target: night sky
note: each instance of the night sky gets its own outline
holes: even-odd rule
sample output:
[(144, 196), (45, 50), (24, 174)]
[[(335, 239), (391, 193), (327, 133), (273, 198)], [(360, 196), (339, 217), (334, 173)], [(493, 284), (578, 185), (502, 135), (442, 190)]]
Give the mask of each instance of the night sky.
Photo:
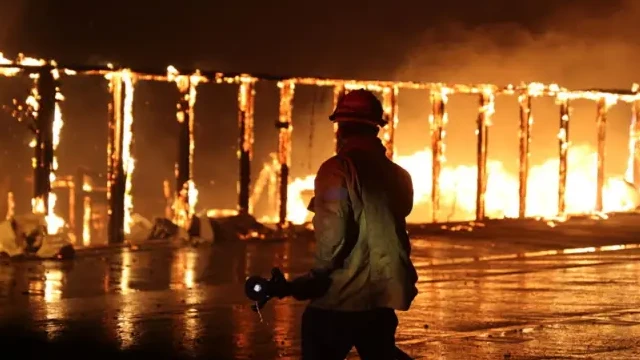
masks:
[[(26, 52), (54, 58), (62, 62), (85, 63), (116, 62), (128, 66), (155, 67), (164, 68), (168, 63), (189, 67), (213, 68), (230, 71), (268, 72), (278, 74), (317, 74), (321, 76), (390, 78), (407, 57), (425, 44), (425, 37), (432, 44), (453, 46), (461, 40), (460, 34), (451, 31), (451, 27), (470, 29), (509, 24), (534, 34), (542, 34), (552, 28), (572, 28), (570, 23), (593, 17), (602, 18), (613, 14), (620, 9), (620, 0), (521, 1), (501, 0), (479, 1), (283, 1), (104, 1), (76, 1), (76, 0), (3, 1), (0, 19), (0, 43), (5, 52)], [(508, 33), (494, 38), (508, 47)], [(564, 15), (563, 23), (555, 22)]]
[[(640, 78), (636, 60), (640, 58), (639, 17), (640, 4), (632, 0), (442, 1), (176, 1), (51, 1), (3, 0), (0, 6), (0, 51), (11, 58), (19, 52), (57, 60), (61, 64), (103, 64), (110, 62), (124, 66), (164, 70), (168, 64), (181, 68), (292, 75), (306, 75), (341, 78), (418, 80), (429, 81), (518, 83), (522, 81), (556, 82), (568, 87), (611, 87), (627, 89)], [(235, 87), (201, 86), (195, 116), (198, 123), (196, 153), (196, 182), (204, 189), (202, 198), (212, 207), (234, 207), (237, 166), (235, 162)], [(136, 142), (134, 151), (139, 160), (134, 181), (138, 198), (146, 198), (143, 214), (151, 216), (161, 203), (161, 178), (172, 178), (175, 155), (175, 87), (170, 84), (140, 83), (136, 89)], [(79, 165), (102, 169), (106, 156), (106, 84), (101, 78), (64, 80), (66, 122), (60, 152), (61, 170), (72, 174)], [(309, 174), (331, 153), (326, 115), (331, 110), (330, 90), (300, 89), (294, 108), (294, 176)], [(399, 151), (405, 155), (428, 147), (428, 95), (402, 92), (400, 106)], [(4, 173), (11, 173), (11, 188), (29, 175), (29, 134), (4, 111), (0, 118), (9, 131), (0, 132), (3, 154), (1, 165)], [(450, 163), (472, 163), (475, 155), (465, 144), (473, 140), (475, 99), (452, 100), (448, 150)], [(258, 85), (255, 173), (275, 148), (277, 98), (275, 84), (263, 83)], [(509, 138), (492, 142), (489, 156), (504, 161), (507, 169), (515, 171), (517, 108), (514, 100), (499, 100), (493, 139)], [(540, 100), (534, 139), (534, 163), (557, 155), (556, 145), (548, 146), (557, 131), (557, 110), (550, 99)], [(612, 110), (610, 130), (612, 153), (623, 153), (630, 111), (622, 105)], [(594, 104), (576, 104), (576, 117), (585, 118), (572, 128), (574, 141), (594, 142)], [(15, 97), (24, 97), (30, 83), (25, 79), (2, 79), (0, 84), (0, 100), (5, 106)], [(623, 155), (611, 160), (609, 171), (619, 172), (624, 164)]]

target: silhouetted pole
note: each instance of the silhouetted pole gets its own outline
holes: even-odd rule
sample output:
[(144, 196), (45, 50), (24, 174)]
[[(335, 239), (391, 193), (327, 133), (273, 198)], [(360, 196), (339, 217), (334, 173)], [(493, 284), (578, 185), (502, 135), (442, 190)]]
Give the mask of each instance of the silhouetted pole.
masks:
[(444, 141), (446, 133), (445, 129), (448, 119), (446, 111), (446, 106), (448, 99), (445, 89), (433, 89), (430, 94), (432, 108), (432, 112), (429, 117), (431, 138), (432, 160), (432, 221), (437, 222), (440, 205), (440, 175), (443, 163), (445, 159), (445, 145)]
[(480, 221), (485, 218), (485, 199), (487, 184), (487, 171), (486, 167), (487, 161), (488, 137), (488, 128), (491, 123), (491, 117), (494, 112), (494, 96), (493, 92), (489, 90), (484, 90), (480, 96), (480, 109), (477, 120), (477, 177), (476, 210), (476, 220)]
[(43, 205), (43, 209), (38, 209), (38, 212), (48, 214), (48, 198), (51, 191), (51, 174), (53, 170), (54, 164), (53, 126), (55, 118), (56, 94), (56, 89), (57, 83), (55, 80), (50, 65), (40, 69), (36, 82), (38, 108), (36, 118), (36, 142), (34, 158), (34, 199)]
[(287, 209), (288, 195), (289, 173), (291, 161), (292, 143), (292, 119), (293, 101), (295, 90), (295, 84), (291, 81), (284, 81), (277, 84), (280, 89), (280, 96), (279, 117), (276, 126), (279, 132), (278, 139), (278, 158), (280, 171), (279, 172), (279, 218), (278, 222), (279, 226), (284, 227), (287, 222)]
[(180, 194), (184, 191), (185, 201), (187, 204), (189, 200), (188, 187), (188, 183), (191, 179), (192, 171), (192, 157), (193, 135), (193, 121), (192, 116), (193, 110), (190, 105), (190, 82), (189, 77), (184, 76), (178, 86), (180, 96), (177, 105), (177, 111), (176, 116), (179, 129), (178, 150), (175, 175), (176, 177), (176, 193)]
[(559, 172), (558, 195), (558, 216), (564, 216), (566, 212), (566, 191), (568, 159), (569, 141), (569, 131), (570, 109), (569, 99), (564, 96), (558, 99), (560, 107), (560, 118), (558, 138), (559, 140)]
[(605, 98), (600, 98), (597, 103), (597, 116), (596, 120), (597, 134), (597, 176), (596, 199), (596, 203), (595, 210), (599, 212), (603, 210), (603, 191), (605, 183), (605, 155), (606, 133), (607, 114), (609, 106)]
[(125, 166), (123, 157), (124, 147), (125, 126), (124, 122), (125, 114), (125, 101), (127, 89), (122, 72), (114, 72), (110, 74), (109, 88), (111, 95), (111, 101), (109, 105), (108, 155), (107, 162), (108, 167), (107, 178), (107, 197), (109, 205), (108, 213), (109, 217), (108, 226), (108, 233), (109, 243), (123, 243), (125, 236), (125, 201), (126, 179)]
[(251, 169), (250, 169), (253, 152), (254, 132), (254, 114), (255, 79), (248, 77), (243, 77), (240, 83), (238, 97), (238, 107), (239, 147), (238, 151), (239, 163), (239, 181), (238, 194), (239, 198), (238, 207), (239, 214), (249, 214), (252, 210), (249, 205), (251, 178)]
[(519, 141), (519, 217), (523, 219), (526, 215), (526, 207), (528, 184), (529, 165), (531, 138), (531, 128), (533, 124), (533, 119), (531, 111), (531, 97), (527, 94), (521, 94), (518, 99), (519, 100), (520, 114)]
[(197, 200), (197, 192), (193, 179), (193, 170), (195, 146), (194, 130), (195, 120), (195, 106), (197, 95), (197, 87), (200, 82), (204, 82), (207, 80), (197, 71), (192, 75), (180, 75), (175, 68), (169, 67), (168, 74), (168, 78), (176, 83), (179, 93), (179, 98), (177, 104), (176, 118), (178, 125), (178, 151), (175, 169), (176, 184), (175, 191), (176, 197), (179, 201), (175, 202), (176, 207), (172, 212), (174, 222), (180, 226), (186, 226), (195, 211), (195, 207)]

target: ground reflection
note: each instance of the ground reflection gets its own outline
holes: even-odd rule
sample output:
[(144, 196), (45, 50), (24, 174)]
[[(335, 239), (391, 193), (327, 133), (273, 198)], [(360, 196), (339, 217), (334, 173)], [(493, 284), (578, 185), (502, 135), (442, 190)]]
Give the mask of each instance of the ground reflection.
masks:
[(44, 330), (50, 340), (56, 339), (65, 328), (66, 305), (62, 300), (66, 273), (62, 268), (60, 263), (50, 262), (44, 262), (38, 266), (28, 270), (28, 287), (29, 301), (36, 312), (42, 312)]
[(199, 278), (198, 269), (202, 268), (200, 261), (200, 253), (195, 249), (182, 249), (173, 256), (171, 279), (171, 289), (184, 291), (184, 303), (186, 308), (180, 311), (178, 318), (179, 320), (174, 332), (174, 336), (180, 340), (180, 345), (190, 355), (196, 355), (198, 350), (199, 343), (204, 331), (200, 312), (197, 307), (203, 300), (203, 293), (198, 288), (198, 284)]
[(197, 278), (196, 272), (199, 266), (199, 254), (196, 250), (190, 249), (183, 249), (175, 254), (171, 267), (171, 281), (170, 288), (175, 290), (184, 289), (191, 289), (196, 286)]
[[(106, 255), (76, 259), (74, 270), (59, 262), (16, 263), (9, 269), (0, 267), (1, 285), (8, 289), (14, 281), (18, 282), (10, 297), (3, 298), (0, 313), (23, 312), (51, 337), (72, 336), (74, 323), (88, 321), (84, 316), (99, 318), (94, 327), (108, 327), (107, 337), (122, 348), (157, 345), (182, 352), (195, 357), (246, 359), (294, 359), (298, 356), (300, 316), (306, 304), (291, 299), (271, 301), (262, 311), (264, 322), (252, 311), (243, 291), (244, 276), (257, 274), (268, 277), (271, 267), (279, 267), (292, 278), (309, 269), (312, 262), (309, 243), (305, 239), (279, 243), (218, 244), (208, 247), (140, 251), (128, 249), (113, 251)], [(593, 252), (591, 247), (579, 246), (568, 254), (556, 250), (556, 255), (550, 256), (538, 247), (526, 257), (509, 254), (496, 256), (481, 254), (470, 257), (462, 245), (459, 250), (462, 258), (475, 258), (470, 262), (455, 262), (444, 246), (425, 247), (412, 253), (420, 278), (418, 286), (420, 292), (409, 312), (399, 312), (400, 324), (397, 335), (398, 345), (416, 358), (468, 359), (444, 354), (475, 354), (472, 358), (487, 359), (500, 358), (509, 352), (522, 358), (532, 358), (541, 353), (531, 339), (542, 339), (557, 346), (543, 349), (549, 354), (561, 358), (576, 357), (569, 350), (557, 348), (559, 338), (571, 343), (579, 339), (578, 349), (590, 339), (576, 324), (588, 320), (604, 326), (640, 322), (637, 316), (624, 313), (602, 316), (598, 312), (634, 308), (640, 300), (637, 287), (640, 276), (640, 251), (623, 249)], [(599, 343), (615, 343), (616, 331), (608, 330), (600, 333), (610, 338)], [(20, 301), (29, 303), (28, 310), (20, 310)], [(451, 261), (438, 263), (432, 256)]]
[(127, 349), (135, 344), (135, 338), (136, 326), (134, 319), (137, 314), (137, 307), (133, 299), (127, 296), (135, 291), (130, 287), (132, 266), (132, 259), (133, 255), (129, 249), (125, 248), (121, 254), (121, 261), (119, 281), (119, 287), (120, 291), (124, 296), (121, 300), (119, 309), (116, 317), (117, 335), (122, 349)]

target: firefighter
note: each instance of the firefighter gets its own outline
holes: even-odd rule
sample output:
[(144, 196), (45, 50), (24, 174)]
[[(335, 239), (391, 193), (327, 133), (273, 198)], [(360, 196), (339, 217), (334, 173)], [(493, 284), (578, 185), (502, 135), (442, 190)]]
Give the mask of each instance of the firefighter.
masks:
[(343, 360), (354, 346), (363, 360), (377, 359), (386, 360), (396, 359), (395, 334), (398, 322), (395, 310), (406, 311), (417, 294), (417, 275), (410, 258), (410, 243), (406, 228), (406, 217), (410, 214), (413, 204), (413, 189), (411, 177), (405, 170), (386, 157), (386, 150), (378, 136), (381, 127), (386, 125), (381, 104), (374, 94), (365, 90), (354, 90), (341, 97), (329, 119), (338, 125), (337, 135), (338, 153), (322, 164), (315, 178), (314, 197), (308, 208), (314, 212), (313, 223), (316, 241), (316, 265), (306, 279), (300, 278), (293, 281), (295, 298), (311, 300), (302, 317), (302, 359), (307, 360)]

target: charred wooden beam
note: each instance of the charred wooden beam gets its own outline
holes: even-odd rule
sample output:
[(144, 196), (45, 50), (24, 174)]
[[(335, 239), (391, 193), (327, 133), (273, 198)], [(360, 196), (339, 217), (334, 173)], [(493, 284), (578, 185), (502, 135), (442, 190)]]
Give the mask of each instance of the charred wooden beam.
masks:
[(485, 219), (485, 198), (487, 186), (487, 171), (486, 167), (487, 163), (488, 137), (488, 129), (491, 123), (491, 117), (494, 111), (494, 93), (487, 91), (483, 91), (480, 96), (480, 107), (477, 122), (477, 166), (476, 219), (479, 221)]
[(111, 99), (109, 107), (108, 145), (107, 149), (108, 155), (107, 162), (108, 166), (107, 175), (107, 198), (109, 203), (108, 213), (109, 217), (108, 224), (108, 233), (109, 243), (123, 243), (125, 239), (124, 226), (125, 228), (125, 199), (126, 177), (123, 158), (124, 119), (125, 115), (124, 104), (124, 100), (126, 96), (126, 88), (122, 76), (118, 73), (113, 73), (110, 79), (109, 88), (111, 95)]
[(569, 139), (570, 106), (568, 98), (559, 98), (560, 112), (560, 118), (558, 138), (559, 140), (559, 172), (558, 195), (558, 216), (564, 216), (566, 212), (566, 190), (568, 161)]
[(254, 130), (254, 114), (255, 80), (251, 78), (247, 78), (242, 81), (239, 87), (238, 100), (238, 107), (239, 147), (238, 151), (239, 163), (238, 210), (240, 214), (247, 214), (251, 213), (250, 204), (251, 173), (251, 162), (253, 154)]
[(429, 118), (430, 123), (432, 158), (432, 182), (431, 186), (432, 190), (432, 221), (437, 223), (440, 207), (440, 176), (442, 167), (445, 157), (445, 145), (444, 141), (446, 132), (445, 128), (447, 121), (446, 107), (447, 99), (447, 95), (442, 88), (438, 90), (432, 90), (430, 95), (432, 108), (432, 113)]
[(529, 167), (531, 136), (531, 128), (533, 124), (533, 119), (531, 111), (531, 98), (528, 94), (523, 94), (518, 97), (520, 110), (519, 143), (519, 217), (523, 219), (526, 215), (526, 208), (528, 184)]
[(597, 175), (596, 198), (596, 203), (595, 210), (599, 212), (603, 210), (603, 193), (605, 182), (605, 151), (606, 129), (608, 106), (607, 102), (605, 98), (600, 98), (597, 103), (597, 116), (596, 120), (597, 134)]
[(295, 91), (295, 83), (286, 81), (278, 84), (280, 91), (280, 95), (279, 118), (276, 124), (279, 132), (278, 141), (279, 182), (279, 206), (278, 213), (279, 217), (278, 224), (282, 227), (286, 225), (287, 221), (288, 186), (289, 182), (289, 173), (291, 161), (292, 145), (292, 121), (293, 99)]
[(185, 199), (188, 204), (188, 183), (192, 176), (192, 156), (191, 151), (193, 139), (193, 121), (191, 116), (192, 110), (189, 104), (189, 80), (187, 76), (185, 80), (186, 83), (184, 87), (179, 86), (180, 96), (177, 106), (178, 137), (178, 151), (175, 171), (176, 181), (176, 193), (179, 194), (185, 189)]
[(40, 209), (46, 214), (48, 210), (49, 193), (51, 192), (51, 174), (54, 169), (54, 157), (53, 126), (55, 118), (56, 96), (56, 89), (57, 83), (52, 72), (52, 68), (48, 66), (40, 69), (36, 81), (36, 85), (38, 108), (35, 121), (36, 125), (36, 142), (34, 158), (34, 199), (38, 199), (42, 202), (44, 209)]

